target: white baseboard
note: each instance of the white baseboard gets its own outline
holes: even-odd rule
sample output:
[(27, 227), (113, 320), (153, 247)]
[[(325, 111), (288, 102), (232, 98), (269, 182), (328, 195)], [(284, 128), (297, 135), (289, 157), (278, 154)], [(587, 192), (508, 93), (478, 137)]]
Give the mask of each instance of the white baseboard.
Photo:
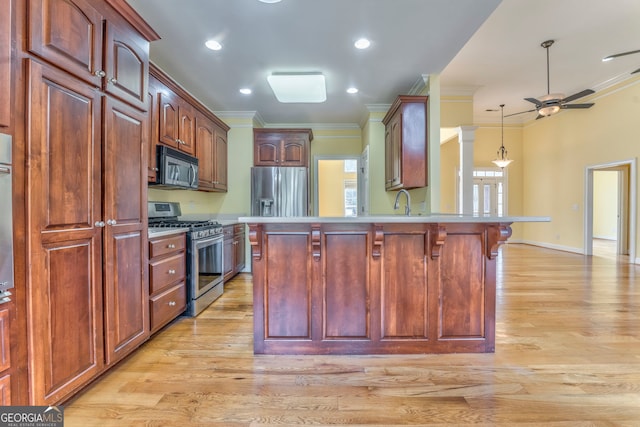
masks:
[(523, 240), (513, 239), (515, 240), (510, 240), (506, 243), (518, 243), (525, 244), (542, 247), (544, 248), (568, 252), (584, 255), (584, 252), (582, 248), (571, 247), (567, 246), (550, 244), (551, 243), (527, 240)]

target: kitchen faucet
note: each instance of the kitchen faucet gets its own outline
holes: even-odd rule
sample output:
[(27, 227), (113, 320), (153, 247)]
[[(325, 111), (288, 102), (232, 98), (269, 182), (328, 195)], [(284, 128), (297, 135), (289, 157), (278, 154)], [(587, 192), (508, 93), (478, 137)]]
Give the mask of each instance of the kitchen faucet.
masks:
[(402, 190), (399, 190), (396, 196), (394, 206), (394, 210), (397, 210), (399, 207), (399, 198), (401, 194), (405, 194), (406, 198), (405, 215), (409, 216), (411, 211), (410, 204), (411, 206), (411, 200), (410, 195), (408, 191), (404, 189), (400, 189)]

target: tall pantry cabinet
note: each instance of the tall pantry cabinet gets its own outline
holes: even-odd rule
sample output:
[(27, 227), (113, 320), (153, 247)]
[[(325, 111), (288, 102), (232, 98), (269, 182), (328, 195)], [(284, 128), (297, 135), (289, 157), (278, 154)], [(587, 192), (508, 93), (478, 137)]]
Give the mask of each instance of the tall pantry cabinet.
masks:
[(158, 37), (122, 0), (29, 0), (26, 4), (23, 60), (26, 76), (25, 120), (27, 239), (29, 271), (26, 276), (30, 404), (55, 404), (63, 401), (146, 340), (149, 335), (147, 260), (147, 213), (146, 206), (148, 122), (148, 42)]

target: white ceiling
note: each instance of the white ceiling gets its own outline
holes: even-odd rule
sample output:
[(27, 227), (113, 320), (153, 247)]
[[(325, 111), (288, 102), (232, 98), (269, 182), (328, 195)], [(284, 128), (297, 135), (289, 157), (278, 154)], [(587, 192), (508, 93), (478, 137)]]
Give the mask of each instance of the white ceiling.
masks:
[[(127, 0), (163, 38), (152, 43), (151, 59), (198, 99), (215, 111), (256, 112), (266, 125), (313, 124), (344, 125), (361, 123), (370, 108), (390, 104), (398, 93), (407, 93), (428, 74), (441, 74), (442, 94), (473, 93), (475, 123), (499, 121), (499, 112), (485, 112), (505, 104), (505, 114), (531, 109), (533, 105), (522, 99), (546, 94), (546, 54), (540, 43), (549, 38), (557, 41), (550, 49), (550, 91), (569, 95), (587, 88), (598, 90), (613, 82), (630, 77), (630, 72), (640, 67), (640, 53), (604, 63), (600, 59), (607, 55), (640, 48), (640, 0), (284, 0), (275, 4), (265, 4), (255, 0)], [(327, 101), (320, 104), (281, 104), (275, 98), (265, 78), (271, 73), (285, 71), (322, 71), (327, 79)], [(359, 37), (367, 37), (373, 42), (369, 50), (359, 51), (352, 46)], [(223, 43), (223, 49), (216, 52), (207, 49), (203, 44), (210, 37)], [(535, 113), (516, 115), (511, 121), (534, 119)], [(352, 96), (345, 92), (349, 86), (357, 86), (361, 92)], [(251, 87), (254, 93), (248, 96), (238, 93), (241, 87)], [(581, 114), (578, 109), (561, 114)]]

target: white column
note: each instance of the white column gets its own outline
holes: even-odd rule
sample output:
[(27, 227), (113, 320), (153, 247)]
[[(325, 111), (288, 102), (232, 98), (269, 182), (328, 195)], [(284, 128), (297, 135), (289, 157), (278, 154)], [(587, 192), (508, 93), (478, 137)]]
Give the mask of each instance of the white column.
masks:
[(460, 200), (459, 213), (469, 215), (473, 215), (473, 171), (474, 165), (473, 160), (474, 154), (473, 145), (475, 138), (475, 134), (476, 126), (462, 126), (458, 128), (458, 136), (460, 147), (459, 153), (460, 157), (460, 175), (459, 200)]

